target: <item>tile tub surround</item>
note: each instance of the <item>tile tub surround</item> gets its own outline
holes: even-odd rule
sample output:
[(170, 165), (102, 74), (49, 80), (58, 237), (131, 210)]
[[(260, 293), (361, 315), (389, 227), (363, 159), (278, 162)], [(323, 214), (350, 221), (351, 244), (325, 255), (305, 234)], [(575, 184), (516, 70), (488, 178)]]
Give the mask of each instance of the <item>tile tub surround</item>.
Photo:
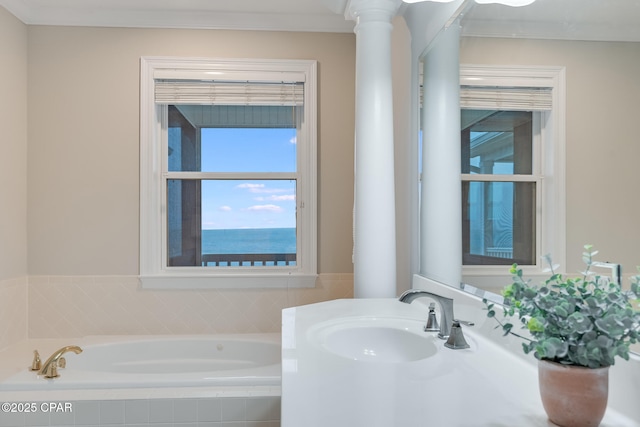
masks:
[[(539, 398), (535, 358), (523, 355), (519, 342), (508, 342), (487, 318), (481, 302), (450, 288), (444, 289), (437, 283), (420, 283), (418, 279), (413, 286), (455, 298), (455, 317), (476, 322), (476, 328), (462, 327), (472, 348), (464, 350), (449, 350), (440, 341), (437, 354), (426, 359), (409, 362), (391, 363), (354, 361), (331, 354), (311, 342), (313, 326), (328, 321), (337, 322), (343, 317), (362, 316), (405, 318), (426, 321), (428, 309), (420, 300), (408, 305), (394, 299), (334, 301), (288, 309), (283, 314), (282, 427), (320, 427), (326, 425), (350, 427), (377, 425), (400, 425), (407, 427), (428, 425), (467, 426), (495, 426), (546, 427), (550, 425)], [(632, 407), (624, 404), (620, 396), (625, 393), (637, 397), (632, 383), (623, 384), (612, 376), (610, 398), (619, 404), (609, 406), (601, 427), (637, 427), (639, 423)]]
[(93, 335), (199, 334), (280, 332), (281, 327), (281, 310), (288, 307), (353, 296), (353, 274), (320, 274), (314, 288), (263, 289), (161, 290), (141, 289), (136, 276), (31, 276), (28, 280), (28, 337), (32, 339), (39, 338), (76, 338)]
[(27, 338), (27, 320), (28, 302), (27, 277), (0, 280), (0, 351), (5, 348), (23, 340)]
[(280, 396), (233, 396), (231, 397), (140, 399), (92, 400), (58, 400), (34, 401), (36, 413), (10, 413), (0, 412), (0, 427), (63, 426), (117, 426), (140, 427), (146, 426), (219, 427), (280, 427)]

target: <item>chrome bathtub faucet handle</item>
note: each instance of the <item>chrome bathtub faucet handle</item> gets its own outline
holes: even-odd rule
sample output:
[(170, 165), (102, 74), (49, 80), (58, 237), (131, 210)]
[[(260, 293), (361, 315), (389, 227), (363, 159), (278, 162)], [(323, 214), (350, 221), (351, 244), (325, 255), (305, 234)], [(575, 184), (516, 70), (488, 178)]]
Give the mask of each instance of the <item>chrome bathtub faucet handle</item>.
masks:
[(35, 351), (34, 349), (34, 354), (31, 366), (31, 371), (39, 371), (41, 368), (41, 361), (39, 353), (37, 349)]
[[(58, 350), (53, 353), (47, 360), (39, 372), (39, 375), (42, 375), (46, 378), (54, 378), (59, 376), (57, 371), (61, 359), (64, 354), (71, 351), (77, 354), (81, 353), (82, 349), (77, 346), (65, 346)], [(60, 367), (66, 366), (66, 361), (62, 362)]]

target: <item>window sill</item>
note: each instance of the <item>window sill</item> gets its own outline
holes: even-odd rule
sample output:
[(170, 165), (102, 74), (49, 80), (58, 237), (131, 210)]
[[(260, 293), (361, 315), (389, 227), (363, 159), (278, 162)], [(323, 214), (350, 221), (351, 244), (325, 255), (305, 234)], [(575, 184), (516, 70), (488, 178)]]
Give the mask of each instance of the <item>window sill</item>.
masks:
[[(464, 265), (462, 268), (462, 276), (480, 276), (507, 277), (511, 278), (510, 267), (511, 269), (512, 264), (507, 264), (503, 265)], [(525, 274), (531, 276), (539, 275), (543, 274), (543, 270), (540, 266), (530, 265), (519, 265)]]
[[(462, 281), (466, 291), (482, 298), (482, 291), (487, 291), (501, 296), (503, 288), (513, 283), (513, 275), (509, 272), (510, 266), (502, 266), (464, 266), (462, 270)], [(521, 266), (526, 280), (530, 279), (534, 285), (543, 282), (549, 275), (544, 273), (540, 267), (534, 266)]]
[(173, 289), (177, 290), (196, 289), (247, 289), (251, 288), (268, 289), (311, 288), (315, 286), (317, 274), (286, 274), (230, 274), (206, 275), (188, 274), (150, 275), (140, 276), (141, 285), (143, 289)]

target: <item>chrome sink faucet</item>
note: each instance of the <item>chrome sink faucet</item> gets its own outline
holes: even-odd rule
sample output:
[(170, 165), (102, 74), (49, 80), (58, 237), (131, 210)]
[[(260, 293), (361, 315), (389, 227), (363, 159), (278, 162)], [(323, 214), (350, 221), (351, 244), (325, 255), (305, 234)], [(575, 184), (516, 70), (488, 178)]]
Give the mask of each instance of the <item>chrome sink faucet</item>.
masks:
[(411, 289), (406, 291), (399, 297), (399, 301), (409, 304), (416, 299), (422, 297), (429, 297), (436, 301), (440, 306), (441, 316), (439, 324), (440, 325), (439, 330), (438, 337), (445, 340), (449, 337), (454, 320), (453, 307), (453, 299), (435, 294), (427, 291), (415, 289)]
[[(441, 309), (441, 316), (438, 337), (442, 339), (447, 340), (444, 346), (455, 350), (469, 348), (470, 346), (466, 341), (462, 331), (461, 322), (469, 326), (474, 326), (473, 322), (470, 322), (454, 319), (453, 308), (453, 299), (445, 297), (426, 291), (415, 289), (411, 289), (406, 291), (399, 297), (399, 301), (406, 303), (410, 303), (414, 300), (420, 297), (426, 297), (431, 298), (439, 304)], [(428, 331), (429, 321), (423, 330)]]
[(63, 354), (71, 351), (77, 354), (81, 353), (82, 349), (77, 346), (66, 346), (54, 352), (47, 360), (37, 374), (42, 375), (46, 378), (55, 378), (59, 376), (57, 371), (58, 367), (64, 367), (64, 358), (62, 358)]

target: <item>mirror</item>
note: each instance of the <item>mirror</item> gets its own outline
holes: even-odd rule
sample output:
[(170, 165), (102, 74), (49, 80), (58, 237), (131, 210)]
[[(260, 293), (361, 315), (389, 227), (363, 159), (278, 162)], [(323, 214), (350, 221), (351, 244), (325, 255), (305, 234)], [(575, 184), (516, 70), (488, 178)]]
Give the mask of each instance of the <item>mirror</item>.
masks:
[[(640, 204), (637, 195), (637, 160), (640, 156), (636, 125), (640, 116), (640, 3), (597, 0), (538, 0), (530, 6), (515, 8), (499, 5), (479, 5), (474, 2), (462, 2), (459, 18), (461, 29), (459, 61), (461, 66), (472, 65), (534, 70), (538, 67), (560, 67), (564, 80), (558, 90), (564, 91), (563, 110), (558, 117), (550, 113), (550, 107), (532, 107), (530, 115), (523, 115), (520, 107), (495, 107), (495, 98), (504, 95), (495, 90), (484, 93), (492, 102), (461, 111), (462, 173), (469, 178), (463, 185), (463, 281), (468, 292), (501, 300), (496, 294), (509, 282), (508, 265), (517, 260), (521, 265), (535, 264), (524, 271), (534, 282), (547, 277), (532, 259), (550, 252), (566, 275), (575, 275), (582, 270), (581, 249), (587, 242), (599, 250), (597, 261), (621, 264), (624, 284), (640, 264), (640, 253), (632, 244), (640, 238), (636, 212)], [(552, 192), (544, 191), (547, 185), (556, 185)], [(553, 168), (562, 164), (559, 175)], [(493, 90), (503, 83), (497, 80)], [(551, 102), (559, 102), (555, 93)], [(560, 143), (562, 150), (553, 152)], [(640, 353), (640, 344), (633, 351)]]

